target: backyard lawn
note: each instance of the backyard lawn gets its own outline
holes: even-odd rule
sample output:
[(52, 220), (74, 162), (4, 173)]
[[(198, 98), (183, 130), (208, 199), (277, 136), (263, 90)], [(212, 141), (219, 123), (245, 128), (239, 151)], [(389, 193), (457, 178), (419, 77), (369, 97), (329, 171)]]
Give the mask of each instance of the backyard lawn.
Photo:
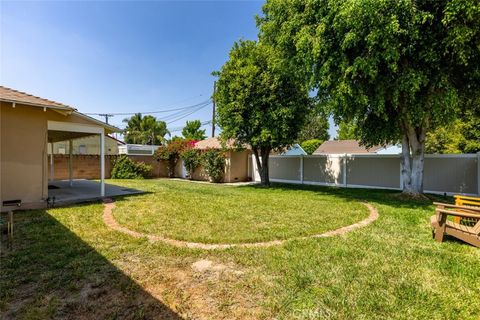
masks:
[(433, 213), (433, 205), (426, 201), (404, 201), (395, 192), (291, 185), (275, 185), (269, 190), (253, 186), (237, 187), (162, 180), (108, 181), (126, 187), (146, 190), (146, 194), (117, 199), (113, 215), (120, 225), (134, 231), (182, 240), (210, 243), (247, 243), (299, 237), (324, 232), (357, 222), (367, 217), (369, 212), (359, 201), (367, 201), (379, 210), (380, 217), (370, 225), (339, 236), (288, 241), (280, 246), (215, 250), (187, 249), (128, 235), (108, 228), (103, 221), (103, 203), (94, 203), (62, 208), (16, 213), (16, 233), (12, 250), (2, 241), (0, 284), (0, 307), (2, 318), (21, 319), (71, 318), (142, 319), (233, 319), (357, 319), (478, 319), (480, 315), (480, 250), (451, 239), (441, 244), (432, 241), (429, 218)]

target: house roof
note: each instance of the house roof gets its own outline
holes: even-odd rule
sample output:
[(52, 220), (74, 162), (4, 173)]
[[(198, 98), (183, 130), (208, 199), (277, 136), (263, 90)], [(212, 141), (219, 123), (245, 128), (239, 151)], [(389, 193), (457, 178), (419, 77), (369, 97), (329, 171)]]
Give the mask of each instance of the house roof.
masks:
[(281, 154), (282, 155), (308, 155), (300, 145), (296, 143), (289, 147), (284, 150)]
[(313, 154), (360, 154), (377, 153), (375, 152), (383, 147), (380, 146), (375, 146), (368, 149), (360, 145), (358, 141), (354, 140), (329, 140), (321, 144)]
[(194, 148), (202, 150), (207, 149), (220, 149), (224, 148), (224, 147), (229, 149), (231, 148), (235, 148), (235, 143), (233, 139), (230, 139), (224, 142), (222, 141), (217, 137), (212, 137), (196, 142)]
[(77, 110), (76, 109), (67, 105), (57, 102), (39, 97), (9, 88), (0, 85), (0, 101), (20, 103), (23, 104), (43, 107), (73, 111)]
[(8, 87), (0, 86), (0, 101), (12, 103), (17, 103), (32, 106), (47, 108), (52, 109), (62, 114), (67, 115), (73, 114), (79, 117), (103, 127), (112, 132), (118, 132), (122, 131), (113, 126), (79, 112), (78, 112), (76, 108), (57, 102), (36, 96), (20, 91), (9, 88)]
[(126, 143), (125, 142), (118, 139), (110, 135), (107, 135), (105, 136), (117, 142), (117, 144), (122, 145), (126, 145)]

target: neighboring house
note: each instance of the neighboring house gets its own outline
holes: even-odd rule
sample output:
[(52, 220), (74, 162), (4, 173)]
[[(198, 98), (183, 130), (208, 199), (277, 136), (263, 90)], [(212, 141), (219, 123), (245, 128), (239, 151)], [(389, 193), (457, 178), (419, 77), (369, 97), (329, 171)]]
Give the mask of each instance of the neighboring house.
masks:
[[(250, 168), (249, 167), (251, 152), (248, 148), (239, 148), (235, 146), (234, 140), (229, 140), (222, 143), (222, 141), (216, 137), (212, 137), (196, 142), (194, 148), (199, 150), (214, 149), (224, 149), (226, 152), (226, 165), (224, 177), (224, 182), (233, 182), (248, 181)], [(202, 168), (198, 168), (194, 174), (193, 179), (198, 180), (208, 180), (208, 177)]]
[(398, 154), (402, 151), (398, 146), (394, 145), (386, 146), (375, 146), (367, 149), (365, 146), (361, 146), (358, 141), (354, 140), (328, 140), (321, 144), (313, 154), (315, 155), (336, 154)]
[[(48, 179), (48, 144), (91, 136), (97, 136), (101, 142), (105, 135), (118, 131), (118, 129), (79, 112), (73, 107), (0, 86), (0, 197), (1, 211), (10, 209), (9, 205), (13, 202), (21, 202), (23, 208), (45, 207), (49, 196)], [(99, 196), (105, 196), (105, 188), (104, 179), (105, 171), (104, 148), (99, 158), (100, 178)]]
[[(94, 136), (91, 136), (72, 140), (72, 155), (100, 155), (100, 142), (99, 137)], [(107, 135), (105, 137), (105, 155), (115, 155), (119, 154), (119, 146), (125, 145), (125, 143), (111, 136)], [(52, 154), (52, 146), (53, 148), (53, 154), (69, 154), (69, 141), (64, 141), (62, 142), (57, 142), (50, 144), (48, 150), (48, 154)]]
[(155, 152), (160, 146), (158, 145), (152, 145), (132, 144), (125, 144), (118, 147), (119, 153), (119, 154), (134, 155), (153, 155)]
[(280, 155), (293, 156), (303, 155), (307, 155), (307, 154), (299, 144), (294, 144), (288, 148), (286, 148), (288, 149), (280, 154)]

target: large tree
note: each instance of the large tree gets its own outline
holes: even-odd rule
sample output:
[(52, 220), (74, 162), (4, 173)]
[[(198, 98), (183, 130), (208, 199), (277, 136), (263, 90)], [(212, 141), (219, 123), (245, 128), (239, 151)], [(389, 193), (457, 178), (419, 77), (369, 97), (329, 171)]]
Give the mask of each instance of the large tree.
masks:
[(470, 107), (466, 108), (462, 108), (459, 112), (459, 116), (455, 121), (444, 126), (438, 127), (434, 131), (427, 133), (426, 140), (426, 153), (475, 153), (480, 152), (480, 96), (476, 101), (471, 101)]
[(235, 43), (229, 54), (229, 59), (218, 73), (217, 89), (214, 97), (217, 107), (217, 122), (222, 130), (222, 136), (226, 138), (234, 138), (237, 144), (250, 146), (254, 154), (263, 185), (269, 185), (268, 159), (271, 151), (283, 148), (293, 143), (304, 123), (305, 117), (311, 110), (311, 100), (308, 94), (307, 86), (277, 58), (271, 47), (260, 44), (254, 41), (241, 41)]
[(456, 108), (465, 96), (464, 91), (479, 96), (480, 74), (480, 7), (477, 0), (335, 0), (313, 1), (295, 0), (291, 1), (268, 0), (263, 8), (264, 16), (257, 19), (260, 29), (260, 40), (273, 46), (282, 52), (286, 60), (298, 67), (298, 71), (317, 93), (320, 103), (333, 112), (336, 122), (356, 120), (356, 134), (366, 146), (402, 142), (402, 171), (404, 192), (414, 194), (423, 193), (423, 171), (425, 140), (427, 132), (450, 121), (454, 116)]
[(309, 140), (320, 140), (324, 141), (330, 138), (328, 131), (329, 129), (328, 116), (318, 112), (319, 111), (315, 110), (309, 115), (308, 115), (307, 119), (300, 131), (298, 137), (298, 142), (303, 142)]
[(123, 120), (127, 125), (124, 131), (126, 143), (140, 144), (157, 145), (161, 144), (165, 142), (165, 135), (169, 133), (166, 126), (166, 122), (157, 120), (154, 116), (149, 115), (143, 116), (139, 112), (131, 117)]
[(197, 140), (195, 141), (204, 140), (206, 137), (206, 133), (205, 135), (206, 130), (202, 130), (200, 129), (202, 124), (200, 120), (193, 120), (191, 121), (186, 121), (186, 125), (185, 126), (182, 130), (182, 134), (185, 139), (190, 140)]
[(352, 140), (356, 139), (355, 133), (356, 129), (356, 125), (354, 121), (347, 122), (343, 121), (339, 123), (338, 127), (336, 140)]

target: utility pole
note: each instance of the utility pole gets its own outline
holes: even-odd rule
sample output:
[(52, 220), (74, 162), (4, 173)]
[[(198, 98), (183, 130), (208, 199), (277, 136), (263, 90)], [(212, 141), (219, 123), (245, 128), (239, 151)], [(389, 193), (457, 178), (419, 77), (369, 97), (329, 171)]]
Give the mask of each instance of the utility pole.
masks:
[(105, 122), (106, 124), (110, 123), (108, 121), (109, 118), (115, 116), (112, 114), (98, 114), (98, 116), (105, 117)]
[(213, 93), (212, 104), (213, 108), (212, 113), (212, 137), (216, 136), (215, 135), (215, 111), (216, 113), (215, 106), (215, 99), (216, 85), (216, 81), (214, 81)]

